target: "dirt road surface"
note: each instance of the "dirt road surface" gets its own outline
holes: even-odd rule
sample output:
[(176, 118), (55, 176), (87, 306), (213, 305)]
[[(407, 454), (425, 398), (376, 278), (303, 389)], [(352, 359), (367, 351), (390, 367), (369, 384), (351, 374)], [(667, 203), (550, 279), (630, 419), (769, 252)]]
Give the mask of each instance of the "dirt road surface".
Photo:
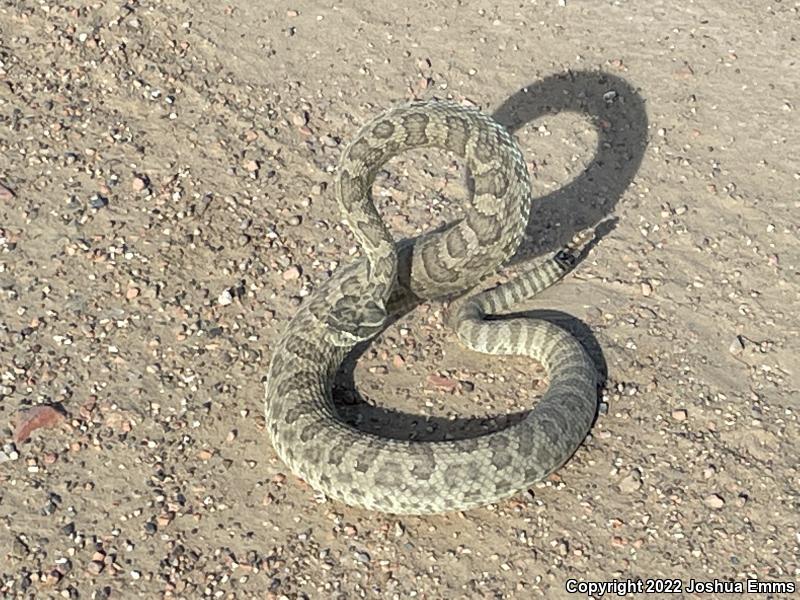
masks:
[[(688, 598), (690, 581), (768, 582), (779, 599), (800, 576), (798, 383), (800, 170), (798, 127), (800, 10), (796, 2), (461, 1), (393, 2), (54, 2), (0, 4), (0, 480), (0, 596), (7, 598), (582, 598), (566, 590), (567, 580), (681, 579)], [(558, 248), (578, 231), (602, 222), (600, 241), (574, 273), (524, 309), (544, 309), (580, 336), (607, 377), (591, 437), (556, 475), (510, 501), (458, 515), (400, 518), (356, 510), (318, 496), (276, 458), (263, 427), (263, 383), (274, 342), (306, 295), (359, 252), (339, 218), (331, 188), (340, 151), (362, 123), (399, 101), (437, 97), (477, 105), (515, 132), (530, 166), (535, 204), (526, 242), (504, 277)], [(360, 427), (380, 427), (381, 406), (416, 413), (422, 433), (457, 415), (476, 419), (528, 409), (547, 384), (544, 372), (530, 361), (490, 359), (459, 349), (442, 305), (433, 302), (391, 327), (359, 360), (352, 375), (365, 401)], [(464, 195), (462, 170), (445, 152), (419, 151), (396, 158), (379, 177), (376, 193), (382, 213), (398, 237), (417, 235), (457, 218)], [(15, 443), (14, 428), (38, 404), (58, 406), (66, 415)]]

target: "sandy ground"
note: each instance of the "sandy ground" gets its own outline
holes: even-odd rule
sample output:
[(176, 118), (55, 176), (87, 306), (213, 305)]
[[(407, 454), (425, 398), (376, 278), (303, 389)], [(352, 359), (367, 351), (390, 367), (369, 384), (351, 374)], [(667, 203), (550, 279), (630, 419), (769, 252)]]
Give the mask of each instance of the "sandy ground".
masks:
[[(555, 2), (237, 2), (6, 2), (0, 5), (0, 523), (0, 596), (10, 598), (457, 598), (568, 597), (567, 580), (682, 578), (686, 598), (691, 580), (794, 582), (800, 577), (798, 382), (798, 179), (798, 41), (800, 25), (797, 2)], [(605, 220), (601, 240), (574, 273), (525, 309), (544, 308), (579, 334), (607, 376), (593, 435), (556, 475), (511, 501), (462, 514), (404, 519), (357, 510), (321, 498), (278, 461), (263, 430), (263, 380), (276, 338), (306, 294), (358, 251), (338, 219), (331, 186), (340, 151), (360, 124), (391, 105), (413, 97), (452, 98), (482, 107), (515, 132), (530, 164), (536, 200), (526, 242), (510, 271), (556, 249), (579, 230)], [(367, 430), (378, 423), (382, 407), (395, 407), (442, 421), (456, 415), (478, 418), (526, 409), (547, 383), (542, 370), (527, 361), (488, 359), (459, 349), (441, 305), (432, 303), (392, 326), (358, 361), (353, 378), (370, 407), (351, 407)], [(415, 235), (456, 218), (463, 193), (461, 169), (446, 153), (418, 151), (394, 160), (379, 178), (380, 208), (398, 237)], [(20, 412), (39, 403), (60, 405), (69, 416), (16, 445), (11, 436)]]

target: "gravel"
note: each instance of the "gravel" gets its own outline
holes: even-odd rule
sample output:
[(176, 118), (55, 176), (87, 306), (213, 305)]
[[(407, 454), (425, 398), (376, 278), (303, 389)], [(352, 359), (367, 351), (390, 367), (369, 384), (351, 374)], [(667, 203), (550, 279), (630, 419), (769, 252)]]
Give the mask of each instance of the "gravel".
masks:
[[(797, 168), (795, 71), (783, 69), (797, 9), (789, 5), (708, 4), (699, 15), (680, 5), (553, 3), (441, 6), (433, 12), (412, 3), (352, 6), (142, 2), (118, 3), (7, 3), (0, 11), (0, 596), (6, 598), (264, 598), (561, 597), (567, 579), (672, 578), (795, 581), (799, 578), (797, 377), (798, 332)], [(604, 218), (617, 219), (572, 275), (522, 310), (549, 307), (557, 323), (574, 330), (606, 373), (593, 433), (567, 464), (531, 489), (497, 505), (454, 515), (400, 518), (354, 510), (319, 496), (278, 460), (268, 442), (262, 410), (263, 382), (278, 334), (319, 283), (361, 254), (335, 207), (333, 179), (340, 153), (362, 123), (397, 101), (436, 96), (482, 107), (515, 131), (532, 173), (535, 199), (527, 241), (502, 280)], [(543, 369), (522, 358), (489, 359), (460, 349), (447, 324), (448, 306), (430, 302), (391, 327), (360, 356), (352, 376), (365, 404), (353, 404), (342, 382), (342, 412), (365, 431), (419, 438), (495, 429), (532, 405), (549, 383)], [(438, 151), (420, 150), (394, 159), (379, 172), (373, 195), (396, 238), (421, 235), (455, 219), (466, 196), (458, 162)], [(39, 405), (66, 409), (57, 427), (32, 429), (28, 440), (13, 442), (18, 416)]]

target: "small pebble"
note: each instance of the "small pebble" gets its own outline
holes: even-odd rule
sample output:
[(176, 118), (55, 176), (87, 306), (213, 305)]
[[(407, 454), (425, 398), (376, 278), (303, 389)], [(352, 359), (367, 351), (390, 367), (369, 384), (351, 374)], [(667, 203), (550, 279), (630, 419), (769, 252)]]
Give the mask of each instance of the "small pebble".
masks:
[(99, 209), (104, 207), (108, 205), (108, 199), (102, 196), (94, 196), (90, 201), (90, 205), (92, 208)]
[(642, 485), (641, 472), (637, 469), (632, 469), (627, 476), (623, 478), (619, 485), (620, 489), (623, 493), (629, 493), (634, 492), (640, 489)]
[(725, 503), (724, 498), (718, 494), (714, 493), (705, 497), (704, 502), (707, 507), (714, 509), (719, 509), (723, 507)]
[(13, 191), (9, 188), (1, 184), (0, 185), (0, 200), (11, 200), (15, 195)]
[(171, 523), (174, 518), (173, 514), (162, 514), (157, 517), (156, 522), (159, 529), (163, 529)]
[(218, 296), (217, 301), (219, 305), (224, 306), (230, 305), (233, 301), (233, 297), (229, 289), (226, 289)]
[(14, 444), (10, 442), (3, 444), (2, 451), (0, 451), (0, 463), (8, 461), (14, 461), (18, 459), (19, 455)]
[(321, 141), (325, 146), (333, 148), (334, 147), (336, 147), (340, 144), (337, 140), (330, 136), (325, 135), (321, 137)]
[(672, 419), (680, 422), (685, 421), (688, 415), (686, 409), (676, 409), (671, 412)]
[(616, 91), (612, 90), (609, 90), (603, 94), (603, 98), (606, 103), (610, 104), (615, 101), (618, 95)]
[(745, 347), (744, 341), (741, 336), (736, 336), (729, 346), (729, 352), (734, 355), (738, 355), (741, 354)]
[(459, 382), (454, 379), (434, 373), (429, 375), (426, 379), (426, 381), (430, 386), (449, 391), (455, 390), (458, 386)]
[(283, 272), (282, 277), (285, 281), (291, 281), (296, 280), (300, 277), (301, 273), (301, 269), (296, 266), (291, 266)]
[(93, 560), (89, 563), (87, 567), (87, 571), (92, 575), (99, 575), (103, 571), (105, 566), (103, 562)]

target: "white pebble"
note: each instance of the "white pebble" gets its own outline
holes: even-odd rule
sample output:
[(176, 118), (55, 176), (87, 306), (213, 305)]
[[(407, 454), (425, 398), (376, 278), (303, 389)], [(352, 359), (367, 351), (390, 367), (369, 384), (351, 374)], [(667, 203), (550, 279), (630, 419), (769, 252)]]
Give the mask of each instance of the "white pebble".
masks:
[(231, 294), (229, 289), (225, 289), (218, 297), (217, 301), (219, 305), (224, 306), (230, 305), (233, 301), (233, 298)]

